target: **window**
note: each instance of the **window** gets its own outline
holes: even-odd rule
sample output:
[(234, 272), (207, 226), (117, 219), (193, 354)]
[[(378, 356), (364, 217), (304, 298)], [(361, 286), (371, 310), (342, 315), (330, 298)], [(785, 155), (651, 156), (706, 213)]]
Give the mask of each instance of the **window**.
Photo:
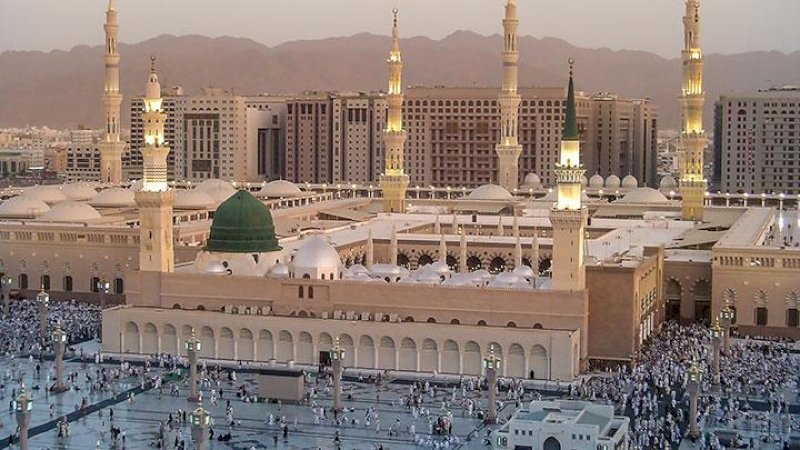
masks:
[(100, 281), (100, 277), (92, 277), (90, 281), (90, 291), (96, 293), (100, 292), (99, 291), (99, 287), (98, 285)]
[(794, 328), (800, 326), (800, 310), (793, 308), (787, 310), (786, 314), (787, 326)]
[(302, 286), (298, 286), (298, 294), (299, 298), (304, 298), (304, 287)]
[(314, 297), (314, 291), (312, 286), (309, 286), (308, 291), (308, 297), (309, 299), (313, 299)]
[(117, 294), (123, 294), (124, 290), (124, 282), (122, 278), (115, 278), (114, 281), (114, 293)]
[(73, 289), (73, 277), (68, 275), (64, 277), (63, 284), (63, 290), (67, 292), (71, 292)]
[(19, 285), (20, 289), (28, 289), (28, 278), (27, 274), (23, 273), (19, 275)]
[(756, 307), (756, 312), (755, 316), (756, 325), (767, 325), (768, 319), (768, 313), (767, 308), (761, 307), (757, 308)]
[(48, 275), (42, 275), (40, 279), (40, 285), (42, 289), (48, 291), (51, 289), (50, 276)]

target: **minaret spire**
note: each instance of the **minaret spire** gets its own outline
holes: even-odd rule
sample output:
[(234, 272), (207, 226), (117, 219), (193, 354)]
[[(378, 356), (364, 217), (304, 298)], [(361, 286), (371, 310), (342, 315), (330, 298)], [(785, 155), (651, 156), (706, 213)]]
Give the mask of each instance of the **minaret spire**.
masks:
[(574, 81), (574, 59), (569, 59), (570, 68), (565, 117), (559, 161), (554, 170), (556, 176), (558, 198), (556, 204), (549, 214), (553, 230), (552, 286), (554, 290), (577, 291), (585, 289), (584, 240), (584, 232), (588, 219), (587, 209), (581, 204), (582, 189), (581, 180), (585, 170), (580, 161), (580, 138), (577, 124)]
[(404, 145), (407, 139), (407, 131), (403, 128), (402, 109), (403, 100), (402, 85), (402, 70), (403, 66), (400, 48), (399, 38), (398, 11), (395, 7), (393, 11), (392, 46), (387, 62), (389, 69), (389, 84), (387, 98), (388, 108), (387, 125), (384, 131), (385, 157), (385, 169), (380, 180), (380, 185), (384, 200), (384, 210), (388, 212), (405, 212), (405, 205), (406, 193), (409, 183), (409, 178), (404, 169)]
[(679, 158), (680, 178), (679, 182), (682, 199), (682, 219), (687, 220), (698, 221), (703, 219), (703, 205), (707, 184), (704, 174), (703, 156), (707, 141), (703, 126), (704, 93), (703, 82), (704, 61), (700, 43), (700, 0), (686, 0), (686, 13), (683, 18), (684, 32), (684, 48), (682, 52), (683, 70), (683, 79), (681, 99), (682, 117), (682, 132), (678, 154)]
[(519, 177), (519, 158), (523, 150), (518, 139), (518, 123), (519, 107), (521, 100), (518, 90), (518, 71), (519, 51), (517, 45), (517, 34), (519, 23), (517, 16), (517, 6), (515, 0), (508, 0), (505, 9), (506, 13), (503, 21), (504, 35), (504, 49), (502, 54), (503, 64), (503, 81), (502, 90), (498, 100), (501, 110), (501, 129), (500, 140), (496, 147), (496, 152), (498, 156), (498, 184), (511, 192), (518, 187)]
[(108, 7), (106, 12), (105, 35), (105, 80), (103, 101), (104, 113), (104, 129), (103, 138), (99, 146), (101, 160), (100, 169), (100, 181), (104, 183), (119, 184), (122, 180), (122, 154), (126, 144), (120, 141), (121, 116), (120, 107), (123, 99), (119, 89), (120, 59), (118, 51), (118, 42), (119, 26), (117, 13), (114, 0), (109, 0)]
[(467, 251), (466, 232), (463, 228), (460, 233), (459, 258), (459, 273), (468, 273), (467, 258)]
[(142, 120), (144, 124), (144, 144), (141, 150), (143, 158), (143, 170), (142, 189), (136, 193), (135, 199), (140, 212), (140, 271), (169, 272), (174, 271), (173, 230), (172, 226), (173, 216), (174, 191), (169, 189), (167, 177), (167, 157), (170, 151), (165, 142), (164, 131), (167, 116), (162, 107), (161, 89), (156, 69), (156, 57), (151, 55), (151, 69), (146, 87)]

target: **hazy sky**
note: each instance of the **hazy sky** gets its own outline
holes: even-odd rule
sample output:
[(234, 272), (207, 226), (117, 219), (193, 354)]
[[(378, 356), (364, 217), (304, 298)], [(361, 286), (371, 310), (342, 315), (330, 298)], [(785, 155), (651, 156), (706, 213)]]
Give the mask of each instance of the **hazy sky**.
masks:
[[(439, 39), (458, 29), (467, 29), (483, 34), (499, 33), (503, 0), (117, 0), (122, 25), (121, 42), (134, 43), (162, 34), (193, 34), (245, 37), (270, 45), (292, 40), (341, 36), (364, 32), (387, 34), (392, 7), (401, 8), (402, 32), (404, 36), (422, 35)], [(558, 37), (580, 46), (646, 50), (673, 57), (679, 52), (681, 41), (680, 19), (683, 9), (683, 0), (517, 0), (520, 6), (521, 34), (539, 37)], [(96, 45), (102, 42), (102, 20), (107, 0), (0, 0), (0, 51), (67, 49), (80, 44)], [(800, 50), (800, 27), (795, 26), (800, 13), (800, 0), (703, 0), (704, 29), (703, 40), (706, 53), (736, 53), (754, 50), (775, 50), (790, 52)]]

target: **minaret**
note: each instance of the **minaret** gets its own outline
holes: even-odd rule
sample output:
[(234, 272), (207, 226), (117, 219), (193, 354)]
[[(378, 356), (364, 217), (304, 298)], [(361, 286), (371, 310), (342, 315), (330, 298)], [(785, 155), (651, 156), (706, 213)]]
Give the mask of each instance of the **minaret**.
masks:
[(504, 31), (503, 72), (503, 82), (502, 91), (498, 100), (501, 110), (501, 130), (500, 141), (495, 148), (498, 155), (498, 184), (507, 190), (511, 192), (518, 187), (519, 169), (519, 158), (522, 152), (522, 147), (518, 141), (518, 116), (521, 100), (518, 90), (518, 69), (519, 53), (517, 45), (517, 32), (519, 24), (517, 17), (517, 9), (516, 0), (508, 0), (506, 7), (506, 13), (503, 23)]
[(122, 155), (126, 144), (120, 141), (120, 131), (121, 121), (120, 107), (123, 99), (119, 89), (120, 57), (118, 51), (118, 37), (119, 27), (117, 13), (114, 0), (109, 0), (108, 8), (106, 12), (105, 36), (105, 83), (103, 100), (105, 124), (103, 138), (99, 145), (101, 161), (100, 181), (104, 183), (120, 184), (122, 180)]
[(143, 160), (143, 179), (142, 189), (135, 194), (135, 199), (140, 211), (140, 271), (173, 272), (174, 268), (173, 233), (172, 227), (174, 196), (174, 191), (169, 188), (167, 182), (167, 157), (170, 150), (165, 144), (164, 135), (164, 127), (167, 117), (162, 108), (161, 89), (155, 67), (155, 57), (151, 57), (151, 70), (147, 84), (142, 121), (144, 125), (144, 145), (141, 149)]
[(467, 273), (468, 271), (467, 260), (468, 256), (467, 251), (466, 232), (463, 228), (460, 233), (459, 261), (459, 273)]
[(703, 57), (700, 45), (700, 0), (686, 0), (686, 13), (683, 19), (685, 38), (684, 50), (682, 51), (683, 73), (683, 80), (681, 100), (682, 114), (682, 132), (679, 149), (680, 189), (682, 200), (682, 216), (683, 220), (702, 221), (704, 197), (707, 190), (707, 182), (704, 176), (704, 151), (708, 142), (703, 127), (704, 92), (703, 87)]
[(366, 262), (365, 267), (371, 271), (374, 263), (374, 245), (371, 227), (368, 230), (368, 235), (366, 245)]
[(537, 276), (539, 275), (539, 267), (540, 251), (539, 247), (538, 230), (534, 229), (533, 237), (531, 247), (531, 259), (530, 257), (531, 266)]
[(403, 101), (402, 84), (402, 69), (403, 65), (399, 43), (398, 10), (393, 10), (394, 17), (392, 34), (393, 44), (387, 61), (390, 75), (387, 100), (388, 106), (387, 125), (384, 131), (385, 157), (385, 170), (380, 179), (380, 187), (383, 193), (384, 211), (389, 212), (405, 212), (406, 193), (409, 183), (409, 179), (404, 170), (404, 147), (407, 137), (407, 132), (403, 129), (402, 108)]
[(521, 242), (519, 234), (516, 234), (515, 239), (516, 237), (514, 252), (514, 256), (515, 268), (518, 268), (522, 266), (522, 249)]
[(395, 225), (393, 222), (392, 227), (389, 248), (388, 253), (389, 251), (389, 264), (393, 266), (397, 266), (398, 248), (398, 241), (396, 229)]
[(440, 235), (439, 252), (439, 256), (438, 260), (446, 263), (447, 261), (447, 249), (446, 245), (445, 236), (446, 235), (442, 234)]
[(580, 145), (576, 114), (575, 95), (572, 68), (574, 61), (570, 58), (570, 74), (565, 119), (559, 161), (554, 170), (557, 183), (558, 201), (549, 214), (553, 232), (552, 283), (552, 289), (560, 291), (577, 291), (585, 289), (584, 241), (584, 230), (587, 224), (588, 216), (587, 210), (581, 203), (581, 178), (586, 170), (580, 162)]

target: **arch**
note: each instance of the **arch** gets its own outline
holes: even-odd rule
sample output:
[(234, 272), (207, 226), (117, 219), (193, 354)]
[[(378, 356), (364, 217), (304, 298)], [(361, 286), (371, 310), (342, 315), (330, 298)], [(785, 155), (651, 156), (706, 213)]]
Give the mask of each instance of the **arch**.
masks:
[(274, 342), (272, 333), (268, 330), (262, 329), (259, 333), (259, 338), (257, 346), (258, 352), (257, 359), (263, 361), (267, 361), (271, 359), (275, 358), (274, 346)]
[(467, 258), (467, 269), (471, 272), (479, 270), (482, 268), (482, 263), (479, 257), (478, 257), (474, 255)]
[(543, 329), (543, 327), (541, 323), (536, 323), (533, 325), (533, 329)]
[(420, 267), (433, 264), (433, 259), (431, 255), (424, 253), (419, 256), (417, 260), (417, 267)]
[(728, 304), (732, 306), (736, 304), (737, 298), (737, 293), (735, 289), (731, 288), (726, 288), (723, 292), (723, 302), (727, 302)]
[(482, 357), (480, 345), (474, 341), (469, 341), (464, 345), (463, 363), (463, 367), (462, 369), (465, 374), (474, 375), (478, 376), (482, 374)]
[(525, 352), (522, 346), (518, 343), (514, 343), (509, 348), (508, 355), (506, 359), (506, 375), (511, 377), (520, 378), (524, 378), (528, 375), (525, 372)]
[(457, 319), (452, 319), (450, 322), (450, 324), (456, 325), (460, 325), (460, 321)]
[(124, 352), (129, 353), (140, 353), (140, 343), (139, 326), (134, 322), (130, 321), (125, 324), (124, 345)]
[(322, 352), (323, 351), (330, 351), (333, 347), (333, 338), (329, 333), (323, 332), (318, 336), (318, 351)]
[(276, 348), (276, 360), (283, 362), (294, 360), (294, 340), (292, 335), (288, 330), (283, 330), (279, 332)]
[(430, 317), (425, 321), (428, 323), (437, 323), (436, 319), (432, 317)]
[(255, 344), (252, 331), (246, 328), (239, 329), (237, 344), (237, 359), (241, 360), (250, 361), (255, 360)]
[(544, 442), (543, 446), (543, 450), (561, 450), (561, 444), (557, 439), (553, 437), (548, 437)]
[(220, 335), (218, 347), (218, 351), (217, 358), (231, 360), (236, 359), (235, 352), (235, 344), (233, 332), (229, 327), (223, 327), (220, 331)]
[(185, 343), (191, 336), (194, 329), (191, 325), (187, 325), (182, 326), (181, 339), (179, 343), (178, 348), (180, 355), (185, 356), (187, 355)]
[(512, 328), (516, 328), (517, 326), (515, 322), (514, 321), (510, 321), (507, 323), (507, 327)]
[(697, 281), (696, 281), (692, 288), (692, 294), (695, 307), (695, 320), (700, 321), (710, 322), (711, 318), (711, 285), (708, 280), (702, 279)]
[(375, 345), (373, 340), (370, 336), (362, 335), (359, 340), (357, 366), (363, 368), (376, 368), (375, 359)]
[(410, 268), (410, 260), (408, 256), (406, 254), (402, 253), (398, 253), (397, 256), (397, 264), (399, 267)]
[(199, 305), (195, 308), (200, 311), (204, 311), (206, 310), (204, 306), (203, 305)]
[(487, 326), (487, 322), (484, 320), (479, 320), (477, 324), (479, 326)]
[(499, 256), (495, 256), (489, 263), (489, 273), (496, 274), (505, 271), (507, 266), (505, 259)]
[(546, 272), (550, 270), (552, 265), (552, 262), (550, 258), (544, 258), (539, 262), (538, 269), (538, 273), (541, 274)]
[(431, 372), (439, 370), (439, 356), (438, 347), (435, 341), (429, 338), (428, 338), (423, 341), (420, 357), (420, 370), (424, 372)]
[(536, 344), (531, 347), (530, 352), (530, 371), (533, 372), (533, 378), (538, 379), (550, 379), (550, 368), (548, 354), (547, 350), (542, 345)]
[(169, 324), (165, 324), (162, 329), (161, 352), (166, 353), (172, 355), (178, 355), (178, 350), (177, 331), (174, 325)]
[(413, 339), (406, 337), (401, 341), (400, 348), (398, 366), (398, 370), (418, 371), (418, 364), (417, 360), (418, 356), (416, 343)]
[(409, 316), (408, 316), (403, 319), (403, 322), (414, 322), (414, 321), (413, 317)]
[(767, 293), (762, 289), (758, 289), (754, 294), (754, 304), (759, 307), (766, 307), (769, 301)]
[(448, 339), (444, 342), (441, 361), (441, 371), (445, 373), (454, 373), (456, 374), (461, 373), (461, 365), (460, 363), (461, 357), (459, 345), (453, 340)]
[(458, 268), (459, 263), (458, 258), (455, 257), (455, 256), (447, 254), (446, 258), (446, 262), (451, 271), (456, 271)]
[(396, 356), (397, 354), (394, 340), (387, 336), (381, 338), (379, 345), (378, 360), (378, 364), (377, 368), (382, 369), (389, 369), (391, 370), (396, 369)]
[(304, 331), (299, 334), (296, 352), (296, 359), (299, 364), (313, 364), (316, 359), (314, 356), (313, 339), (309, 332)]
[(182, 306), (178, 303), (174, 303), (172, 307), (172, 309), (176, 309), (178, 310), (182, 309)]
[(142, 347), (141, 352), (145, 354), (156, 354), (159, 352), (158, 339), (158, 331), (156, 325), (152, 323), (146, 323), (143, 330), (142, 343)]
[(201, 343), (200, 357), (205, 358), (216, 358), (215, 351), (215, 335), (214, 330), (207, 326), (201, 328), (199, 339)]
[(351, 367), (355, 366), (356, 357), (356, 349), (354, 345), (354, 341), (352, 337), (348, 334), (343, 334), (339, 336), (339, 341), (340, 345), (345, 351), (344, 365)]
[(669, 320), (676, 320), (680, 318), (680, 309), (682, 294), (682, 287), (679, 281), (672, 279), (666, 281), (664, 290), (665, 294), (666, 308), (666, 318)]

